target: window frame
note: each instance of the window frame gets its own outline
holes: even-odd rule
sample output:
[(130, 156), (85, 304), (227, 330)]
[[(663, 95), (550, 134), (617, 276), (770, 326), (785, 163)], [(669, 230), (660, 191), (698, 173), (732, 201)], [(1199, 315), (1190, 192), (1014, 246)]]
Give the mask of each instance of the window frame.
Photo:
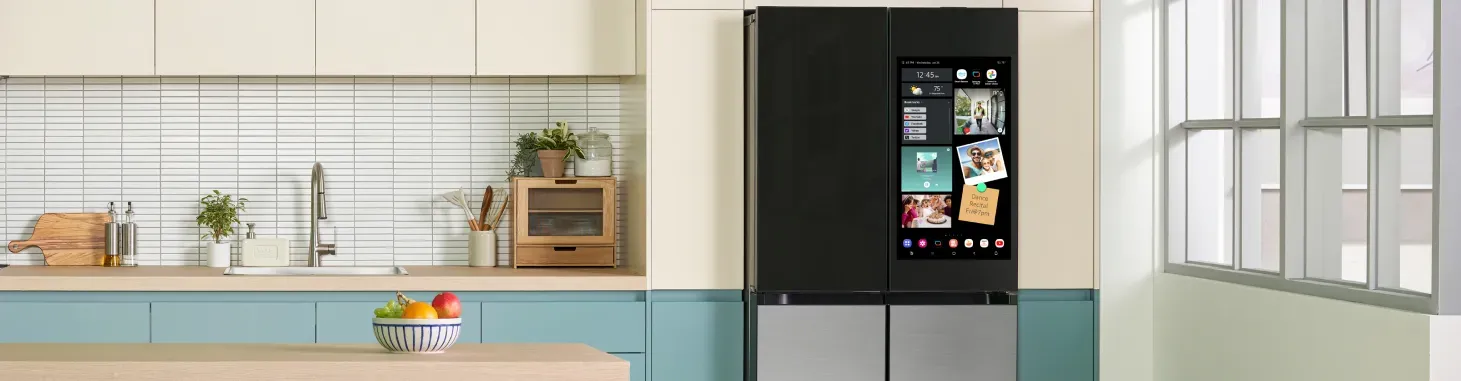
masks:
[[(1163, 249), (1162, 272), (1425, 313), (1461, 313), (1461, 281), (1442, 282), (1444, 274), (1461, 274), (1461, 267), (1443, 259), (1442, 252), (1442, 142), (1440, 124), (1442, 117), (1442, 46), (1457, 42), (1442, 40), (1443, 0), (1433, 0), (1433, 115), (1379, 115), (1378, 108), (1378, 16), (1375, 10), (1379, 0), (1365, 0), (1366, 111), (1364, 116), (1308, 117), (1308, 56), (1307, 21), (1309, 0), (1290, 0), (1280, 3), (1279, 51), (1280, 115), (1276, 118), (1244, 118), (1244, 97), (1243, 0), (1232, 0), (1230, 53), (1232, 117), (1223, 119), (1186, 120), (1188, 101), (1187, 9), (1185, 0), (1167, 0), (1160, 7), (1159, 63), (1161, 72), (1161, 140), (1166, 148), (1160, 150), (1161, 225), (1160, 245)], [(1313, 129), (1365, 129), (1367, 138), (1366, 282), (1362, 284), (1306, 276), (1306, 184), (1306, 134)], [(1379, 231), (1380, 204), (1393, 205), (1398, 195), (1381, 196), (1377, 160), (1401, 150), (1380, 145), (1381, 129), (1427, 128), (1432, 134), (1431, 286), (1430, 293), (1381, 287), (1380, 271), (1397, 271), (1395, 266), (1381, 266)], [(1230, 130), (1232, 142), (1231, 164), (1232, 194), (1230, 249), (1230, 264), (1187, 261), (1186, 140), (1189, 132), (1201, 130)], [(1243, 133), (1248, 130), (1279, 130), (1279, 270), (1275, 272), (1244, 266), (1242, 225)], [(1350, 83), (1347, 57), (1343, 61), (1346, 86)], [(1380, 202), (1382, 197), (1393, 197), (1388, 204)], [(1452, 293), (1442, 287), (1457, 288)]]

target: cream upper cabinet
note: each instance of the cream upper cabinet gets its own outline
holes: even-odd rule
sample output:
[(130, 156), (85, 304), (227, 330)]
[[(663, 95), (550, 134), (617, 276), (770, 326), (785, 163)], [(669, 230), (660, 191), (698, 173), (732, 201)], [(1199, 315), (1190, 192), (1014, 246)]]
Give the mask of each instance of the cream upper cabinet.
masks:
[(1089, 12), (1019, 12), (1019, 99), (1020, 159), (1019, 238), (1022, 243), (1019, 255), (1019, 289), (1080, 289), (1096, 287), (1096, 237), (1097, 135), (1095, 101), (1096, 78), (1094, 13)]
[[(474, 52), (475, 0), (316, 0), (316, 75), (475, 75)], [(538, 31), (526, 31), (521, 34), (530, 34)], [(554, 20), (544, 20), (546, 26)]]
[(314, 75), (315, 41), (315, 4), (313, 0), (156, 0), (157, 75)]
[(635, 23), (635, 0), (477, 0), (477, 69), (477, 75), (634, 75), (636, 62)]
[(649, 122), (650, 191), (654, 207), (650, 209), (651, 285), (656, 289), (742, 289), (744, 282), (744, 143), (743, 18), (741, 10), (655, 10), (650, 13), (649, 92)]
[(0, 75), (154, 75), (154, 0), (0, 0)]

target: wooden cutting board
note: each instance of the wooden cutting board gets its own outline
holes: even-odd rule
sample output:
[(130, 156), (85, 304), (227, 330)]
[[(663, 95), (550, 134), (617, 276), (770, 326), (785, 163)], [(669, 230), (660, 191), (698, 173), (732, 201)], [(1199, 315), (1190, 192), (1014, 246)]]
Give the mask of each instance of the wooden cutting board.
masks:
[(33, 234), (29, 240), (10, 241), (8, 248), (11, 253), (16, 253), (33, 246), (38, 247), (42, 250), (46, 264), (56, 266), (101, 266), (105, 258), (105, 239), (104, 224), (111, 221), (111, 217), (105, 213), (46, 213), (41, 216), (34, 227)]

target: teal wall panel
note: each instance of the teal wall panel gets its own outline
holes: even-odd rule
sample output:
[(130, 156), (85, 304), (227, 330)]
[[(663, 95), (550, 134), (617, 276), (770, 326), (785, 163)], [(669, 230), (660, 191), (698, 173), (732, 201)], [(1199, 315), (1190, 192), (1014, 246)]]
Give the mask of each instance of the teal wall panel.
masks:
[(51, 342), (56, 343), (147, 343), (150, 338), (148, 327), (149, 307), (148, 303), (64, 302), (20, 302), (16, 303), (0, 303), (0, 342), (7, 343)]
[(152, 304), (151, 322), (152, 342), (163, 343), (312, 343), (315, 339), (315, 304), (295, 302), (282, 303), (246, 302), (219, 303), (197, 302), (161, 302)]
[(740, 302), (655, 302), (651, 306), (651, 373), (655, 379), (681, 381), (730, 381), (743, 379), (744, 305)]
[(1019, 380), (1024, 381), (1096, 381), (1096, 303), (1090, 300), (1044, 301), (1027, 301), (1022, 290), (1019, 305)]
[(490, 343), (535, 342), (551, 342), (584, 343), (606, 352), (636, 353), (645, 351), (645, 321), (646, 315), (644, 302), (486, 302), (481, 304), (481, 314), (483, 318), (482, 341)]
[(645, 355), (642, 353), (611, 353), (614, 355), (630, 362), (631, 366), (631, 381), (648, 381), (648, 373)]
[[(375, 308), (382, 307), (385, 303), (357, 302), (322, 302), (316, 304), (315, 341), (321, 343), (375, 343), (376, 341), (372, 332), (372, 320)], [(463, 317), (463, 324), (459, 343), (476, 343), (481, 341), (481, 326), (482, 320), (480, 303), (465, 301), (462, 305)]]

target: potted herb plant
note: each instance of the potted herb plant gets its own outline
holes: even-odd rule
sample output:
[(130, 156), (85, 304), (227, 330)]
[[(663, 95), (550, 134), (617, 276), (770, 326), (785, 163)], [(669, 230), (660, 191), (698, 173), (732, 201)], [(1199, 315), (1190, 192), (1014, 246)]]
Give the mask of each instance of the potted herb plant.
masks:
[(226, 195), (217, 190), (213, 190), (213, 194), (203, 196), (200, 201), (202, 209), (196, 220), (199, 226), (208, 231), (199, 238), (212, 237), (213, 241), (208, 247), (208, 267), (228, 267), (231, 248), (230, 244), (222, 240), (234, 234), (234, 226), (239, 223), (239, 213), (244, 211), (247, 199), (239, 197), (236, 201), (232, 195)]
[(541, 134), (537, 135), (536, 147), (538, 159), (545, 177), (564, 177), (566, 163), (575, 157), (584, 159), (584, 154), (578, 143), (578, 139), (574, 133), (568, 131), (568, 122), (556, 122), (556, 128), (544, 129)]
[(532, 176), (533, 171), (537, 165), (538, 136), (536, 132), (529, 132), (519, 136), (515, 142), (516, 150), (506, 174), (509, 177), (523, 177)]

